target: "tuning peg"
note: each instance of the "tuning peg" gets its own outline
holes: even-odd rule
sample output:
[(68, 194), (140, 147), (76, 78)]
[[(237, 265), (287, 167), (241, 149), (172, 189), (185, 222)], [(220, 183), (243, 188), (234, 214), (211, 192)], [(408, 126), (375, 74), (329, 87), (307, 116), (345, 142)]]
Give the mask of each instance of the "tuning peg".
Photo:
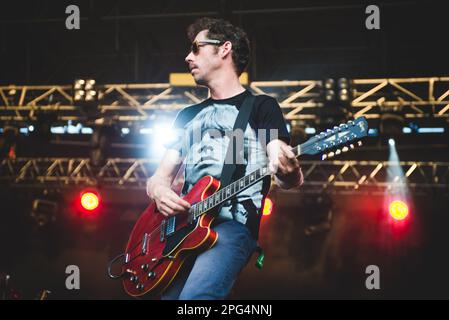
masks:
[(328, 152), (328, 157), (330, 158), (334, 157), (335, 153), (334, 152), (330, 152), (329, 154)]
[(337, 155), (341, 154), (341, 150), (339, 149), (338, 148), (335, 152), (335, 155)]
[(358, 140), (360, 141), (357, 142), (358, 146), (362, 146), (362, 141)]
[(355, 148), (353, 144), (351, 144), (349, 145), (350, 149), (354, 149)]
[(346, 152), (350, 150), (349, 149), (347, 146), (345, 146), (342, 148), (342, 152)]
[(325, 160), (327, 157), (326, 153), (325, 155), (324, 153), (321, 158), (321, 160)]

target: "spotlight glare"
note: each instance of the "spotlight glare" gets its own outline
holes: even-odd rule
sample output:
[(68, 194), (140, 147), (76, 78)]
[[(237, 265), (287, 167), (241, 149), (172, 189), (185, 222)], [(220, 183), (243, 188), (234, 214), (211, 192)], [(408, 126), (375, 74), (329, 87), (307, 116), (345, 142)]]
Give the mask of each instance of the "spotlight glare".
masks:
[(389, 145), (393, 147), (395, 146), (395, 140), (391, 138), (388, 140)]
[(409, 214), (409, 210), (407, 204), (404, 202), (399, 200), (395, 200), (390, 203), (389, 208), (389, 212), (391, 216), (394, 220), (400, 221), (405, 219), (408, 215)]
[(325, 80), (324, 85), (326, 89), (332, 89), (334, 85), (334, 80), (331, 78), (329, 78)]
[(272, 214), (273, 208), (273, 201), (268, 197), (266, 197), (263, 204), (263, 216), (268, 216)]
[(341, 78), (338, 80), (338, 84), (341, 89), (345, 89), (348, 88), (348, 79), (346, 78)]
[(99, 198), (95, 193), (91, 192), (83, 192), (81, 196), (81, 205), (84, 209), (88, 211), (92, 211), (99, 207)]

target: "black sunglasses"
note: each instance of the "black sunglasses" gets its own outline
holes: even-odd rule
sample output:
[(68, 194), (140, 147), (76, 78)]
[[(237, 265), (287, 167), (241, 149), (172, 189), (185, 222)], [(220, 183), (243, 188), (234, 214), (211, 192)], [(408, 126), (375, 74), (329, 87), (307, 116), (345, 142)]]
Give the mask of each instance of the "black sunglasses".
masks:
[(199, 52), (199, 48), (206, 45), (221, 45), (225, 42), (224, 41), (216, 40), (207, 40), (199, 41), (195, 40), (191, 45), (191, 52), (195, 54), (196, 54)]

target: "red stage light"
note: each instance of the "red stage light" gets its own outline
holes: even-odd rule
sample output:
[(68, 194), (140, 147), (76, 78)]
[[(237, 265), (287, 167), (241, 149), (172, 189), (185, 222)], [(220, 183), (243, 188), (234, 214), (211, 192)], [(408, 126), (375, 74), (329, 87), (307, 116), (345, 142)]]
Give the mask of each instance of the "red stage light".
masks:
[(99, 196), (95, 193), (90, 191), (88, 192), (85, 191), (81, 193), (80, 202), (82, 208), (90, 212), (98, 208), (100, 201)]
[(263, 208), (263, 216), (267, 216), (271, 215), (271, 214), (273, 210), (273, 202), (270, 198), (266, 197), (264, 201)]
[(394, 220), (403, 220), (407, 217), (409, 213), (409, 209), (406, 203), (402, 201), (398, 200), (397, 200), (390, 202), (389, 208), (389, 212), (391, 216)]

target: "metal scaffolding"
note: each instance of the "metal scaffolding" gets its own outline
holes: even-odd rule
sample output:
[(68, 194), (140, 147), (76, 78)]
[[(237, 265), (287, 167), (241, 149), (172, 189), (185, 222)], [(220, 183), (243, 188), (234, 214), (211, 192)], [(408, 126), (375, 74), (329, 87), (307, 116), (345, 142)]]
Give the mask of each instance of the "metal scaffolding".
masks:
[[(409, 119), (422, 118), (440, 118), (447, 119), (449, 115), (449, 77), (427, 77), (429, 78), (355, 79), (351, 80), (352, 99), (347, 112), (354, 117), (362, 115), (369, 119), (381, 118), (382, 113), (389, 111), (399, 112)], [(172, 112), (201, 101), (206, 98), (208, 93), (206, 89), (193, 86), (176, 86), (169, 83), (154, 83), (150, 84), (109, 84), (98, 86), (100, 101), (98, 107), (102, 118), (114, 121), (143, 121), (152, 119), (156, 113)], [(72, 95), (72, 85), (25, 86), (0, 86), (0, 121), (35, 121), (39, 112), (54, 112), (59, 121), (84, 121), (86, 117), (80, 107), (74, 105)], [(268, 94), (277, 99), (285, 115), (286, 120), (314, 120), (324, 104), (322, 96), (322, 80), (302, 80), (298, 81), (253, 81), (248, 86), (255, 94)]]
[[(449, 193), (449, 162), (423, 162), (361, 161), (302, 161), (301, 164), (305, 180), (304, 186), (297, 191), (319, 193), (326, 189), (338, 192), (357, 192), (368, 189), (378, 192), (402, 184), (415, 191), (441, 190)], [(18, 158), (13, 160), (3, 159), (0, 163), (0, 181), (5, 185), (14, 186), (51, 187), (71, 187), (75, 185), (100, 185), (115, 188), (133, 188), (140, 189), (145, 188), (147, 179), (153, 174), (159, 160), (155, 159), (108, 159), (105, 165), (99, 168), (94, 168), (90, 163), (89, 159), (81, 158), (74, 159), (68, 158)], [(389, 177), (389, 172), (398, 172), (398, 167), (404, 173), (403, 177)]]

